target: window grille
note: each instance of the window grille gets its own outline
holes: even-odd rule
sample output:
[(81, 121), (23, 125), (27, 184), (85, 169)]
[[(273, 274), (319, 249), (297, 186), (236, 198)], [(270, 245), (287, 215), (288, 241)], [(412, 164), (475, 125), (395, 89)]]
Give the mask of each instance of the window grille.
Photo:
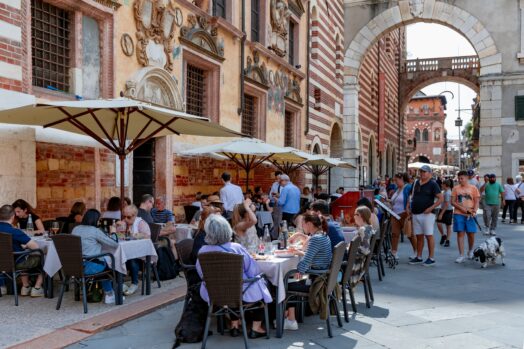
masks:
[(289, 64), (294, 65), (295, 59), (295, 49), (294, 51), (295, 45), (295, 23), (291, 21), (290, 20), (289, 25), (288, 39), (289, 45), (288, 52)]
[(70, 47), (69, 49), (70, 25), (70, 14), (66, 11), (39, 0), (31, 0), (31, 34), (32, 56), (32, 82), (34, 86), (46, 88), (50, 87), (65, 92), (69, 92)]
[(204, 70), (195, 66), (188, 64), (187, 66), (186, 89), (186, 109), (187, 113), (194, 115), (200, 116), (204, 116), (205, 111), (204, 107), (206, 103), (205, 74)]
[(284, 146), (287, 147), (293, 147), (294, 145), (294, 131), (293, 133), (294, 127), (294, 116), (292, 112), (286, 111), (285, 114), (285, 125)]
[(244, 95), (244, 110), (242, 114), (241, 127), (241, 132), (247, 135), (256, 136), (255, 128), (256, 114), (255, 116), (256, 108), (255, 110), (256, 102), (256, 98), (250, 95)]

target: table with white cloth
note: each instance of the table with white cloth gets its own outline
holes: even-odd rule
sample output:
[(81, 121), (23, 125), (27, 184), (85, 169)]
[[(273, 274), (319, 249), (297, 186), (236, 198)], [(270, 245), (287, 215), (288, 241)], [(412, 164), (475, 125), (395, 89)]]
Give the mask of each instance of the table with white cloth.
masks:
[(357, 234), (357, 228), (355, 227), (343, 227), (342, 229), (344, 238), (346, 243), (349, 244), (350, 244), (353, 239)]
[(281, 338), (283, 333), (282, 322), (284, 312), (283, 305), (286, 295), (286, 291), (284, 285), (284, 277), (286, 273), (293, 269), (296, 269), (300, 259), (296, 256), (288, 258), (273, 257), (263, 260), (256, 260), (261, 272), (264, 273), (267, 278), (276, 288), (276, 318), (281, 320), (276, 322), (277, 326), (276, 332), (277, 338)]
[(192, 239), (193, 237), (193, 232), (199, 228), (195, 225), (187, 224), (176, 224), (175, 227), (175, 231), (174, 235), (175, 241), (181, 241), (185, 239)]
[(54, 244), (51, 239), (47, 239), (43, 237), (34, 237), (33, 240), (38, 244), (38, 248), (42, 250), (45, 256), (43, 269), (46, 274), (45, 282), (47, 286), (47, 298), (54, 298), (53, 277), (62, 267), (59, 257)]

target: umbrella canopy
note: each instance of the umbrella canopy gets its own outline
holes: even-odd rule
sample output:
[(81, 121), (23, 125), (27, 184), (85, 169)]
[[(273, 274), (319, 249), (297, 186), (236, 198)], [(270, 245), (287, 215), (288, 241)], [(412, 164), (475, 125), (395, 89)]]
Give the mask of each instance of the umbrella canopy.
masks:
[(313, 155), (310, 154), (292, 147), (285, 147), (289, 152), (298, 156), (298, 158), (288, 158), (278, 157), (270, 158), (269, 161), (277, 168), (284, 173), (288, 174), (288, 175), (292, 173), (301, 167), (304, 163), (306, 161), (312, 158)]
[(315, 177), (315, 186), (318, 186), (318, 181), (319, 177), (329, 171), (332, 167), (349, 168), (356, 168), (355, 166), (349, 163), (336, 158), (331, 158), (320, 155), (313, 155), (302, 166)]
[(416, 163), (412, 163), (408, 164), (408, 168), (413, 169), (419, 169), (423, 166), (429, 166), (432, 170), (439, 169), (439, 166), (437, 165), (426, 163), (418, 162), (414, 162)]
[(211, 122), (206, 118), (194, 116), (186, 113), (153, 105), (148, 103), (125, 98), (105, 100), (94, 100), (66, 101), (32, 104), (17, 108), (0, 111), (0, 122), (4, 123), (50, 127), (79, 134), (88, 135), (120, 157), (121, 193), (122, 203), (124, 196), (124, 162), (126, 155), (153, 137), (184, 134), (217, 137), (224, 137), (241, 136), (241, 134)]
[(244, 138), (233, 140), (225, 143), (217, 144), (196, 148), (182, 152), (183, 155), (206, 155), (214, 153), (225, 156), (246, 171), (247, 178), (246, 181), (246, 190), (249, 186), (249, 172), (257, 167), (265, 161), (270, 159), (280, 162), (292, 162), (299, 163), (304, 162), (306, 158), (287, 148), (280, 147), (269, 144), (257, 139), (251, 139)]

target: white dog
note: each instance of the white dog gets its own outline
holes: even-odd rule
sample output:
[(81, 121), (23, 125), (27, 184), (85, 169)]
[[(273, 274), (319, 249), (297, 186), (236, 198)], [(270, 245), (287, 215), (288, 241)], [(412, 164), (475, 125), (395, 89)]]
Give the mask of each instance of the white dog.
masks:
[(502, 265), (505, 266), (504, 260), (505, 254), (504, 246), (502, 244), (502, 240), (498, 237), (492, 237), (481, 243), (474, 251), (474, 259), (481, 262), (481, 268), (486, 268), (489, 262), (496, 265), (496, 260), (499, 255), (501, 257)]

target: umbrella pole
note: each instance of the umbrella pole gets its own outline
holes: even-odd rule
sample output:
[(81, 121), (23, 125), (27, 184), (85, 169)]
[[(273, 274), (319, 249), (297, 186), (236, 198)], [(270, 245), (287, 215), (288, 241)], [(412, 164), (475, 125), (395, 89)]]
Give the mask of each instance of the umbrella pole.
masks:
[(250, 169), (248, 166), (246, 169), (246, 193), (248, 192), (249, 188), (249, 177)]
[(120, 154), (119, 156), (120, 164), (120, 194), (122, 211), (125, 206), (125, 190), (124, 185), (125, 175), (124, 170), (125, 172), (125, 155)]

